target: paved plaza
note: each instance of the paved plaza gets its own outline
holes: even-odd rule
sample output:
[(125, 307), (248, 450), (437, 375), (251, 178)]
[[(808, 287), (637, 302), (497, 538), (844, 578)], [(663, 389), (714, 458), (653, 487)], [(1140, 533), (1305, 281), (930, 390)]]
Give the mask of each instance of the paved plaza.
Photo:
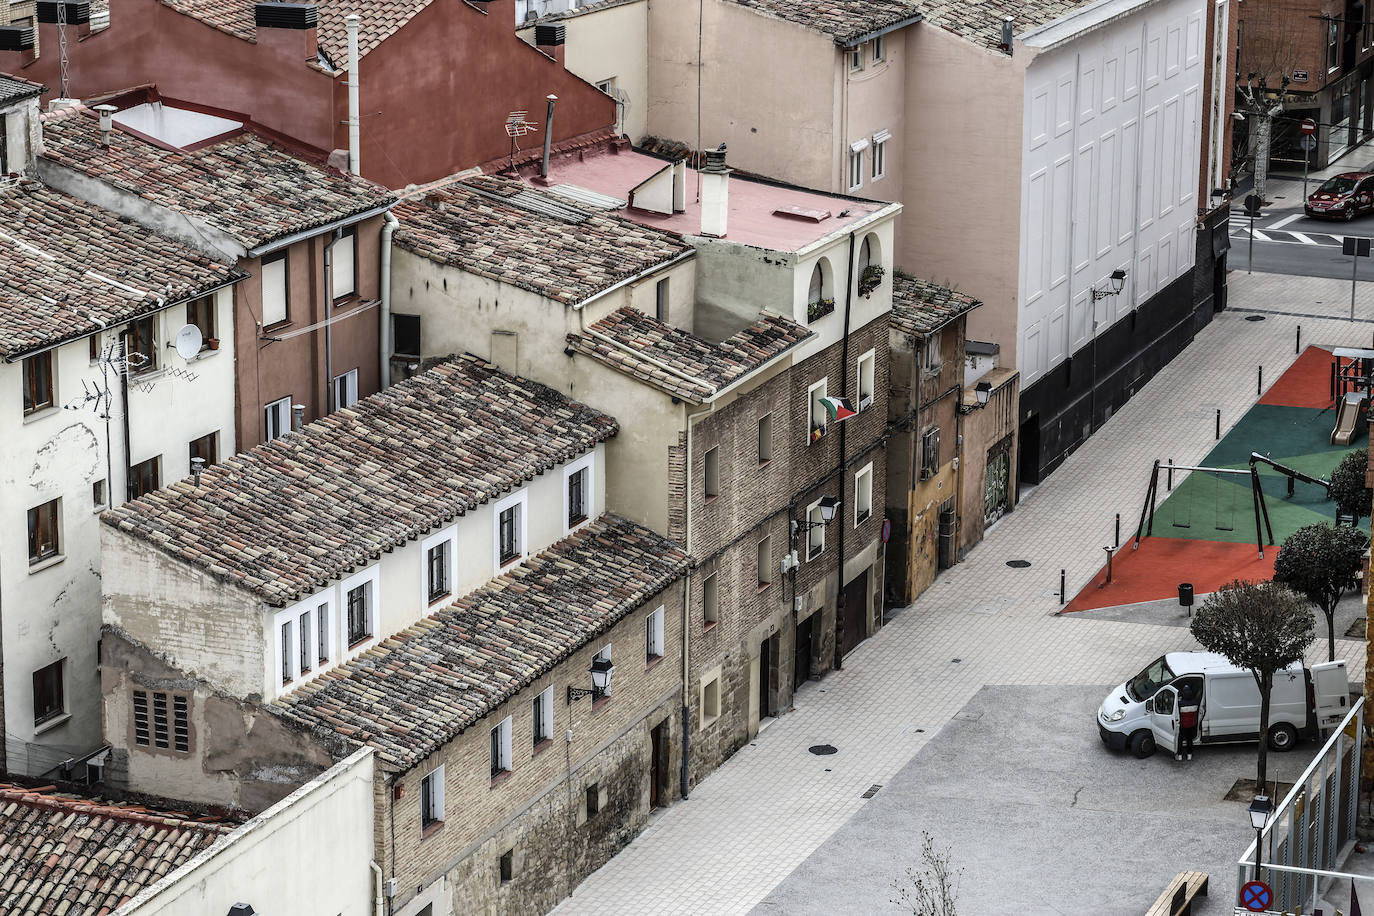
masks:
[[(1256, 367), (1275, 380), (1295, 358), (1295, 332), (1301, 323), (1303, 346), (1368, 346), (1374, 314), (1374, 289), (1361, 285), (1355, 323), (1348, 321), (1349, 285), (1336, 280), (1232, 272), (1229, 310), (1219, 315), (1184, 352), (990, 532), (984, 542), (850, 656), (842, 670), (800, 690), (794, 708), (693, 790), (691, 797), (658, 815), (632, 845), (583, 883), (558, 913), (745, 913), (761, 902), (862, 809), (880, 810), (885, 796), (861, 797), (874, 784), (888, 785), (984, 687), (1089, 687), (1117, 683), (1162, 652), (1195, 647), (1185, 627), (1081, 615), (1057, 616), (1059, 571), (1065, 569), (1071, 596), (1102, 566), (1103, 545), (1111, 543), (1114, 513), (1136, 517), (1154, 458), (1195, 463), (1214, 445), (1216, 409), (1222, 411), (1223, 433), (1256, 401)], [(1363, 678), (1363, 643), (1340, 641), (1337, 655), (1349, 659), (1352, 683)], [(963, 792), (977, 795), (989, 773), (981, 767), (957, 768)], [(1063, 823), (1065, 832), (1102, 829), (1094, 820)], [(806, 748), (824, 742), (840, 749), (834, 756), (813, 756)], [(1006, 754), (1031, 758), (1040, 748), (1009, 745)], [(1216, 875), (1217, 893), (1230, 894), (1231, 872)], [(1308, 659), (1324, 660), (1325, 644), (1317, 641)], [(924, 827), (918, 812), (908, 826), (913, 837)], [(1029, 568), (1008, 568), (1009, 560), (1030, 560)]]

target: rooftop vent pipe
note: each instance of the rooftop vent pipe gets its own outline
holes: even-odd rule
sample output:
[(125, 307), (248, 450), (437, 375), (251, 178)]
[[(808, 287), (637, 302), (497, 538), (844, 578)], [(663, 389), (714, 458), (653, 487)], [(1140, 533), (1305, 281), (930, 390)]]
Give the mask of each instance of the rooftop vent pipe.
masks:
[(103, 148), (108, 148), (113, 125), (113, 115), (118, 109), (112, 104), (101, 104), (93, 109), (99, 113), (99, 127), (101, 136), (100, 143)]
[(292, 427), (293, 431), (298, 431), (304, 426), (304, 419), (305, 405), (299, 404), (293, 404), (291, 408), (292, 414)]
[(1013, 31), (1014, 17), (1008, 16), (1003, 18), (1001, 29), (1001, 38), (1000, 49), (1010, 55), (1012, 53), (1014, 37)]
[(555, 106), (558, 99), (556, 95), (551, 94), (546, 97), (547, 101), (547, 111), (540, 178), (548, 179), (549, 170)]
[(192, 472), (195, 486), (200, 487), (201, 477), (205, 463), (205, 459), (198, 456), (191, 458)]
[(360, 175), (359, 85), (358, 79), (359, 59), (359, 45), (358, 40), (359, 18), (358, 14), (350, 14), (346, 18), (348, 69), (347, 85), (348, 103), (349, 167), (353, 174)]

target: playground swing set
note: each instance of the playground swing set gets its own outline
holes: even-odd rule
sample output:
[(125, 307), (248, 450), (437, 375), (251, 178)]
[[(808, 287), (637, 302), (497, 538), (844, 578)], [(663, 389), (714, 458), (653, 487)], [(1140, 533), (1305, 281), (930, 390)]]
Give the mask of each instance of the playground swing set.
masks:
[[(1230, 495), (1223, 512), (1222, 475), (1249, 477), (1256, 532), (1256, 545), (1259, 557), (1263, 559), (1265, 546), (1275, 544), (1266, 501), (1257, 465), (1263, 462), (1287, 477), (1287, 497), (1293, 497), (1295, 480), (1299, 480), (1323, 487), (1329, 496), (1330, 481), (1309, 475), (1252, 451), (1247, 468), (1224, 468), (1167, 464), (1162, 466), (1158, 458), (1154, 461), (1140, 520), (1134, 538), (1133, 549), (1138, 550), (1142, 539), (1153, 535), (1158, 488), (1162, 469), (1166, 474), (1166, 484), (1172, 491), (1174, 471), (1212, 474), (1215, 482), (1213, 490), (1214, 511), (1213, 528), (1219, 531), (1235, 531), (1237, 491), (1227, 486)], [(1170, 527), (1191, 528), (1193, 520), (1192, 503), (1185, 500), (1175, 502)]]

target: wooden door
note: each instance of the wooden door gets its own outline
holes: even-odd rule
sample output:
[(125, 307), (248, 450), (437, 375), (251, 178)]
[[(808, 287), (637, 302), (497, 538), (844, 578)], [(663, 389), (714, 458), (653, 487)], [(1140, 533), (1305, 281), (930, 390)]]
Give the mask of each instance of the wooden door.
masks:
[(811, 664), (814, 615), (798, 622), (795, 635), (794, 662), (794, 691), (811, 678)]
[(867, 637), (868, 595), (868, 571), (866, 570), (844, 587), (844, 611), (843, 628), (841, 634), (841, 655), (847, 654)]
[(664, 789), (667, 779), (665, 771), (666, 741), (666, 719), (651, 730), (651, 762), (650, 785), (650, 801), (651, 807), (660, 807), (663, 803)]

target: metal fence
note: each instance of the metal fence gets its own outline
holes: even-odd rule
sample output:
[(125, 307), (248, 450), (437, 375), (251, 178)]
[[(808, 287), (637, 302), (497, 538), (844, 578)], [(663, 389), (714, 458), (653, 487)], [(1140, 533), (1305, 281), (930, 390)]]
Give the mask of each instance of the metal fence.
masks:
[[(1275, 895), (1269, 910), (1281, 912), (1311, 912), (1316, 905), (1320, 872), (1331, 872), (1346, 845), (1355, 839), (1361, 764), (1360, 737), (1363, 733), (1364, 698), (1359, 698), (1276, 809), (1258, 838), (1262, 851), (1259, 879), (1269, 885)], [(1237, 865), (1237, 890), (1254, 876), (1255, 844), (1253, 840)]]

